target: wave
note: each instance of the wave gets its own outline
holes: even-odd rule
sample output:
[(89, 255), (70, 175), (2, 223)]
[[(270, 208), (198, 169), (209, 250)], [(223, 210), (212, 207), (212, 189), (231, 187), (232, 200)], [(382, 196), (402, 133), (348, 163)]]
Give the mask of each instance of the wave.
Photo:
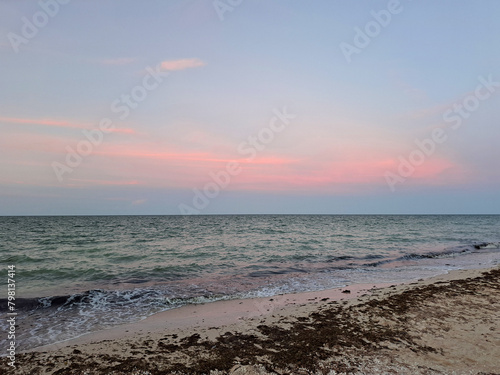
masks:
[[(211, 293), (207, 291), (199, 290), (194, 293), (171, 293), (163, 289), (145, 288), (137, 288), (126, 290), (114, 290), (94, 289), (75, 294), (28, 298), (16, 298), (16, 309), (22, 311), (30, 311), (42, 309), (55, 309), (59, 311), (71, 309), (91, 308), (99, 310), (106, 310), (118, 307), (134, 306), (138, 304), (144, 304), (157, 310), (169, 309), (203, 300), (201, 303), (234, 297), (227, 295)], [(320, 271), (327, 271), (378, 267), (382, 265), (404, 261), (417, 261), (422, 259), (449, 258), (480, 251), (496, 249), (500, 249), (500, 242), (477, 242), (467, 245), (462, 245), (437, 251), (417, 253), (415, 252), (394, 258), (376, 254), (358, 257), (352, 256), (329, 256), (323, 261), (331, 265), (327, 267), (319, 267), (306, 268), (290, 265), (276, 266), (250, 265), (245, 268), (249, 271), (246, 276), (252, 278), (269, 278), (274, 276), (287, 275), (308, 274)], [(7, 299), (3, 297), (0, 301), (0, 311), (7, 311)], [(146, 279), (131, 279), (126, 281), (131, 284), (140, 284), (147, 281)], [(331, 263), (337, 263), (332, 268)], [(373, 263), (365, 261), (375, 260)]]
[(480, 242), (482, 243), (477, 243), (472, 246), (477, 250), (484, 249), (500, 249), (500, 242)]
[[(197, 296), (174, 297), (162, 291), (153, 289), (111, 290), (95, 289), (69, 295), (27, 298), (16, 298), (16, 310), (20, 311), (53, 310), (57, 312), (67, 311), (73, 309), (79, 310), (89, 308), (102, 311), (119, 308), (126, 308), (141, 305), (145, 305), (150, 308), (156, 307), (156, 310), (165, 310), (189, 304), (205, 303), (229, 298), (229, 296), (207, 293)], [(7, 299), (0, 299), (0, 305), (2, 308), (7, 306)]]
[(451, 248), (447, 248), (440, 252), (429, 252), (420, 254), (418, 253), (412, 253), (399, 258), (400, 260), (417, 259), (441, 258), (444, 257), (452, 257), (461, 254), (474, 252), (478, 250), (487, 249), (500, 249), (500, 243), (492, 242), (482, 242), (478, 243), (474, 243), (470, 245), (459, 246)]
[[(375, 267), (390, 263), (405, 261), (428, 259), (449, 258), (472, 253), (487, 249), (489, 250), (494, 249), (500, 249), (500, 242), (477, 242), (467, 245), (462, 245), (444, 249), (441, 251), (434, 251), (418, 253), (410, 253), (396, 258), (386, 259), (376, 262), (365, 263), (363, 266), (371, 267)], [(376, 255), (373, 259), (377, 259)]]
[(459, 249), (447, 250), (439, 252), (430, 252), (421, 254), (419, 253), (412, 253), (408, 254), (396, 259), (397, 261), (402, 260), (409, 260), (428, 259), (439, 258), (452, 257), (461, 254), (467, 253), (471, 253), (472, 251), (469, 247), (464, 249)]

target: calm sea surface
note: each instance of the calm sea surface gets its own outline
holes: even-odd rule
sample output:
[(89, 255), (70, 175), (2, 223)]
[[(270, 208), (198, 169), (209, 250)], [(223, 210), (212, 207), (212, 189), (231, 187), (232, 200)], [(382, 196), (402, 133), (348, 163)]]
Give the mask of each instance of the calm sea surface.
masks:
[[(500, 257), (500, 216), (388, 216), (258, 215), (221, 215), (217, 216), (124, 216), (72, 217), (0, 217), (0, 261), (4, 282), (1, 287), (0, 304), (2, 312), (6, 312), (7, 282), (7, 265), (16, 265), (16, 291), (19, 327), (17, 334), (18, 351), (75, 337), (84, 333), (138, 320), (157, 312), (191, 303), (203, 303), (223, 299), (273, 295), (338, 287), (356, 283), (399, 282), (437, 275), (455, 269), (488, 267), (499, 263)], [(1, 320), (1, 342), (6, 340), (6, 319)]]

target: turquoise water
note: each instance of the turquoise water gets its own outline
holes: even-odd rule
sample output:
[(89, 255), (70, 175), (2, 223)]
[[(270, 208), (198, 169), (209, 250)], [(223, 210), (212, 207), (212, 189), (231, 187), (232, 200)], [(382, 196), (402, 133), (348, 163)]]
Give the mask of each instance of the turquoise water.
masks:
[[(125, 216), (73, 217), (0, 217), (0, 262), (5, 273), (7, 265), (15, 264), (18, 306), (33, 327), (21, 334), (20, 350), (69, 338), (94, 330), (136, 320), (156, 312), (188, 303), (197, 303), (229, 298), (241, 298), (339, 287), (357, 282), (399, 282), (435, 275), (452, 269), (481, 267), (496, 264), (500, 259), (500, 216), (375, 216), (271, 215), (220, 215), (216, 216)], [(3, 290), (1, 310), (5, 309), (6, 284)]]

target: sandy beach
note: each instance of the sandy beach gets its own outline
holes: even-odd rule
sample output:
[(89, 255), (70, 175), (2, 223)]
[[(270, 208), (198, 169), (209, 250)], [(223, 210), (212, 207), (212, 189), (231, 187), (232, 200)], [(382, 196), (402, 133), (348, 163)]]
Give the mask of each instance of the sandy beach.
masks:
[(32, 352), (16, 354), (16, 371), (8, 366), (6, 358), (1, 358), (1, 373), (12, 374), (332, 374), (500, 374), (500, 268), (486, 270), (462, 270), (429, 279), (398, 285), (354, 285), (341, 289), (278, 296), (271, 298), (220, 301), (201, 305), (190, 305), (157, 314), (140, 322), (82, 336), (73, 340), (39, 348)]

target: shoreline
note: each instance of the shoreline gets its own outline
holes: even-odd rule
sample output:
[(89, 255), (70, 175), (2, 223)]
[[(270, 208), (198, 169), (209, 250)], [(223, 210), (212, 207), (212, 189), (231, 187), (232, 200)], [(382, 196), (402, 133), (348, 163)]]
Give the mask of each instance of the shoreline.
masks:
[[(89, 374), (114, 373), (119, 374), (202, 373), (225, 374), (258, 374), (277, 373), (281, 370), (296, 371), (302, 367), (312, 371), (323, 369), (348, 372), (363, 369), (369, 373), (386, 372), (390, 369), (422, 373), (491, 374), (500, 366), (500, 267), (486, 269), (458, 270), (424, 280), (396, 285), (357, 284), (338, 289), (242, 300), (229, 300), (197, 305), (189, 305), (155, 314), (139, 322), (92, 333), (70, 340), (42, 347), (17, 355), (18, 373), (80, 373), (84, 370)], [(0, 367), (9, 370), (3, 357)]]
[(387, 283), (373, 283), (371, 284), (354, 284), (340, 288), (336, 288), (319, 291), (302, 292), (298, 293), (282, 294), (270, 297), (259, 297), (239, 299), (232, 299), (196, 304), (190, 304), (156, 313), (136, 322), (123, 324), (106, 329), (87, 333), (77, 337), (52, 344), (36, 347), (19, 353), (25, 353), (51, 351), (70, 346), (88, 344), (111, 339), (122, 339), (159, 330), (186, 332), (204, 330), (209, 328), (230, 326), (243, 321), (264, 317), (282, 312), (288, 313), (292, 309), (296, 309), (302, 306), (319, 304), (323, 298), (329, 301), (346, 301), (358, 298), (375, 290), (399, 284)]
[[(364, 277), (359, 280), (351, 280), (352, 283), (339, 287), (317, 291), (310, 291), (292, 292), (275, 295), (269, 295), (265, 297), (231, 297), (185, 305), (154, 313), (147, 316), (136, 316), (137, 320), (115, 324), (108, 328), (104, 327), (82, 333), (50, 344), (50, 339), (42, 334), (45, 343), (36, 347), (30, 346), (18, 353), (47, 350), (54, 350), (69, 345), (87, 343), (97, 340), (102, 340), (111, 338), (116, 339), (133, 333), (140, 334), (145, 331), (153, 329), (165, 329), (154, 322), (163, 320), (174, 323), (168, 325), (170, 330), (183, 326), (196, 326), (203, 327), (209, 323), (203, 323), (203, 319), (195, 319), (206, 313), (208, 321), (212, 320), (212, 325), (224, 325), (259, 315), (267, 315), (267, 308), (275, 309), (284, 307), (281, 305), (304, 304), (315, 298), (321, 299), (326, 297), (332, 300), (352, 299), (363, 294), (369, 294), (373, 288), (381, 288), (394, 285), (410, 284), (418, 280), (432, 280), (437, 277), (444, 276), (451, 272), (456, 272), (461, 270), (441, 270), (439, 271), (430, 271), (426, 274), (409, 272), (404, 278), (398, 275), (397, 279), (383, 278), (376, 280)], [(20, 322), (20, 332), (29, 332), (30, 326), (36, 322), (36, 316)], [(489, 258), (487, 262), (463, 269), (464, 270), (480, 270), (486, 267), (491, 267), (494, 263)], [(209, 316), (214, 315), (213, 310), (225, 310), (219, 312), (220, 319), (215, 320)], [(60, 320), (53, 316), (51, 321), (56, 321), (59, 326), (66, 317), (62, 316)], [(102, 323), (99, 319), (99, 311), (94, 314), (97, 324)], [(349, 289), (353, 294), (341, 294), (340, 290)], [(193, 319), (186, 319), (186, 315), (191, 317)], [(109, 312), (104, 318), (109, 318)], [(194, 310), (197, 315), (192, 315)], [(43, 319), (43, 315), (37, 314)]]

